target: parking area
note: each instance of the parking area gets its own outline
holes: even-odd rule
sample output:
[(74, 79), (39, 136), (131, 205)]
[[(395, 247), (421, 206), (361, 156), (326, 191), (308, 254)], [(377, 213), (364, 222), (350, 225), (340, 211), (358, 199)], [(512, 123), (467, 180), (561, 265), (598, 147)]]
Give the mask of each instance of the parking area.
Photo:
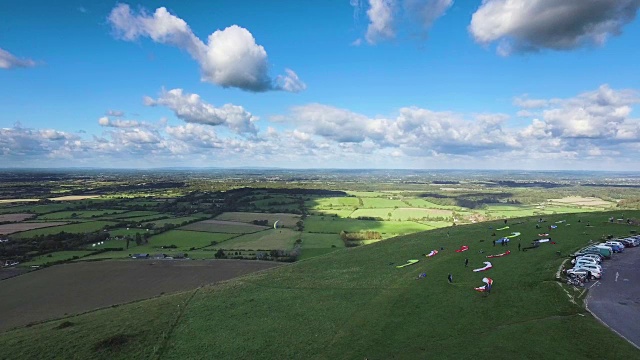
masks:
[(609, 260), (602, 262), (603, 274), (600, 280), (591, 284), (587, 300), (587, 309), (608, 326), (640, 349), (640, 248), (634, 247), (625, 249), (624, 253), (615, 255)]

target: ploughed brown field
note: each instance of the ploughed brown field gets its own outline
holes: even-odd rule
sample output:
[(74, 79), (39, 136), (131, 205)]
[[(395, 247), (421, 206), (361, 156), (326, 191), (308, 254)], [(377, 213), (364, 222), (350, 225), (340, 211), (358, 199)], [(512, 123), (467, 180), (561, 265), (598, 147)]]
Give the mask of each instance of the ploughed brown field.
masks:
[(14, 233), (19, 232), (41, 228), (64, 225), (68, 223), (64, 222), (54, 222), (32, 223), (27, 223), (22, 222), (18, 223), (12, 223), (0, 225), (0, 235), (6, 235)]
[(234, 260), (137, 260), (131, 261), (122, 261), (82, 262), (58, 265), (0, 281), (0, 332), (11, 328), (89, 311), (110, 306), (153, 297), (160, 295), (194, 289), (203, 285), (216, 283), (250, 273), (278, 266), (282, 263), (270, 262)]
[(0, 215), (0, 222), (4, 222), (9, 221), (16, 222), (25, 220), (30, 218), (34, 216), (34, 214), (20, 213), (16, 214), (4, 214)]

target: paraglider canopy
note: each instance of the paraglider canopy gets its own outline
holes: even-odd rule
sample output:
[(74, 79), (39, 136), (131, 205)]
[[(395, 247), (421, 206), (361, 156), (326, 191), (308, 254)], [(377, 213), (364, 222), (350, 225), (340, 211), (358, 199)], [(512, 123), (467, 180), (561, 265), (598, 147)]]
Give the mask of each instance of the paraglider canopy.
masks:
[(274, 223), (273, 227), (275, 228), (273, 229), (277, 229), (277, 225), (279, 221), (280, 220), (276, 220)]

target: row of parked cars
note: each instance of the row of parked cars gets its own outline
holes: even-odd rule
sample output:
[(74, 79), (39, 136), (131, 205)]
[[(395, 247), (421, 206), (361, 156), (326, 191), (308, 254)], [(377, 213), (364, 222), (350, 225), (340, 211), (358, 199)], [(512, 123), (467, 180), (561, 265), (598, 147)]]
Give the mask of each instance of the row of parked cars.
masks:
[(571, 261), (573, 268), (566, 271), (567, 275), (571, 277), (579, 277), (600, 279), (603, 273), (601, 262), (612, 257), (614, 253), (622, 253), (625, 248), (640, 246), (640, 235), (620, 239), (605, 241), (607, 242), (591, 245), (586, 247), (573, 254), (573, 258)]

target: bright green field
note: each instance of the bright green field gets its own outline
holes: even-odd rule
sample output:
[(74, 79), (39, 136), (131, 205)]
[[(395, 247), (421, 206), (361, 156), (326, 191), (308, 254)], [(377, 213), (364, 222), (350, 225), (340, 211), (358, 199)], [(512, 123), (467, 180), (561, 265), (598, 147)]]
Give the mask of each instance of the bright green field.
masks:
[[(624, 235), (639, 227), (606, 223), (609, 212), (545, 217), (550, 223), (564, 218), (574, 225), (556, 228), (553, 235), (558, 243), (492, 260), (494, 268), (484, 273), (472, 273), (494, 249), (488, 243), (477, 240), (490, 238), (489, 226), (496, 227), (500, 222), (460, 226), (405, 236), (362, 247), (336, 250), (332, 253), (187, 293), (183, 296), (168, 296), (69, 318), (75, 325), (66, 329), (55, 329), (60, 320), (0, 333), (0, 358), (41, 359), (45, 353), (48, 358), (173, 359), (550, 359), (636, 359), (640, 352), (598, 322), (581, 305), (580, 293), (566, 288), (578, 304), (571, 303), (562, 285), (554, 280), (554, 274), (563, 259), (555, 253), (567, 254), (601, 234)], [(533, 218), (511, 227), (525, 238), (534, 238), (538, 231)], [(116, 334), (126, 334), (128, 341), (115, 348), (104, 350), (96, 345)], [(489, 296), (474, 291), (485, 275), (495, 280)], [(421, 259), (417, 264), (400, 269), (395, 267), (409, 259)], [(433, 258), (425, 258), (422, 254), (441, 247), (446, 248)], [(592, 223), (592, 228), (576, 226), (578, 218)], [(463, 254), (453, 252), (461, 245), (468, 245), (471, 249)], [(640, 211), (624, 211), (627, 217), (640, 218)], [(454, 283), (450, 285), (445, 278), (453, 273)], [(462, 266), (465, 258), (470, 260), (469, 269)], [(419, 273), (426, 273), (426, 278), (416, 279)]]
[(403, 207), (407, 207), (407, 204), (400, 200), (391, 199), (385, 198), (362, 198), (364, 204), (363, 208), (386, 208)]
[(352, 209), (359, 206), (359, 200), (354, 197), (323, 197), (321, 198), (316, 198), (312, 200), (305, 202), (305, 206), (309, 208), (316, 209), (330, 209), (328, 208), (341, 209), (348, 208)]
[(301, 234), (302, 244), (303, 249), (316, 248), (331, 248), (333, 245), (339, 248), (344, 247), (344, 243), (337, 234), (330, 234), (310, 233), (305, 232)]
[(438, 218), (448, 218), (453, 216), (453, 212), (449, 210), (437, 209), (431, 209), (409, 208), (397, 208), (392, 213), (392, 219), (409, 220), (407, 219)]
[[(23, 266), (42, 265), (46, 263), (71, 259), (75, 256), (80, 257), (87, 255), (91, 253), (91, 251), (60, 251), (45, 255), (39, 256), (35, 258), (28, 262), (21, 263), (20, 265)], [(51, 257), (47, 256), (51, 254)]]
[(351, 213), (349, 217), (355, 219), (359, 217), (369, 217), (380, 218), (384, 220), (388, 218), (390, 213), (392, 214), (394, 210), (393, 208), (378, 208), (372, 209), (368, 208), (366, 209), (362, 208), (356, 210)]
[(384, 192), (372, 191), (346, 191), (348, 194), (357, 197), (365, 198), (388, 196), (388, 194)]
[(306, 232), (321, 233), (328, 233), (339, 234), (342, 230), (351, 232), (371, 230), (380, 232), (385, 238), (401, 234), (405, 234), (432, 229), (433, 227), (412, 222), (384, 221), (372, 221), (326, 217), (322, 221), (322, 217), (316, 215), (307, 217), (304, 223)]
[(18, 238), (34, 237), (32, 236), (41, 235), (56, 234), (61, 232), (74, 233), (84, 233), (97, 231), (103, 229), (105, 225), (111, 225), (111, 222), (103, 221), (91, 221), (82, 223), (65, 225), (47, 228), (37, 229), (22, 232), (10, 235), (13, 237)]
[(413, 207), (421, 208), (434, 209), (456, 210), (461, 209), (460, 207), (443, 205), (436, 204), (420, 198), (405, 198), (407, 199), (403, 199)]
[(283, 229), (269, 229), (255, 233), (242, 235), (226, 241), (222, 244), (213, 246), (210, 248), (237, 249), (267, 250), (276, 249), (280, 249), (284, 250), (293, 248), (295, 240), (299, 239), (301, 233), (285, 228)]

